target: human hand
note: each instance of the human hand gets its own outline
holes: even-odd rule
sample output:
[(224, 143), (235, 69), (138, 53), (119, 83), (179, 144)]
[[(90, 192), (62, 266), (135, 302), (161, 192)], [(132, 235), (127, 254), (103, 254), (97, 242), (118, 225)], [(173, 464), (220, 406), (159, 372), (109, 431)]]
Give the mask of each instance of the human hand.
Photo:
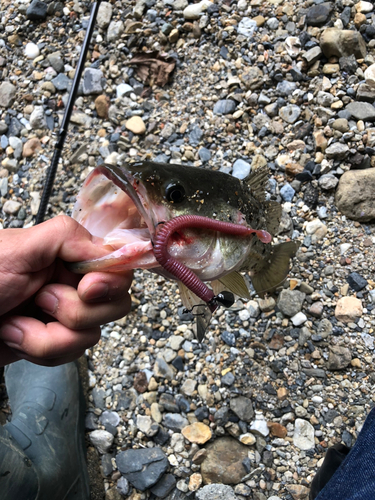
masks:
[(130, 310), (131, 300), (128, 292), (132, 279), (132, 273), (121, 274), (97, 272), (89, 273), (84, 276), (73, 274), (64, 267), (63, 261), (72, 262), (101, 257), (109, 253), (104, 247), (95, 244), (90, 233), (74, 220), (66, 216), (59, 216), (37, 226), (26, 229), (5, 229), (0, 231), (0, 367), (23, 358), (44, 366), (54, 366), (71, 361), (81, 356), (86, 349), (97, 343), (100, 337), (100, 325), (124, 317)]

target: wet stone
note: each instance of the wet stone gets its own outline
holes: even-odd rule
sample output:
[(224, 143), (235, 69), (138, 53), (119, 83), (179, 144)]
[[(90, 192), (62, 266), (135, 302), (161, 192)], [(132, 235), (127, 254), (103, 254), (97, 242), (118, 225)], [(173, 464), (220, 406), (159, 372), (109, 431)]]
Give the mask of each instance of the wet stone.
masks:
[(326, 2), (324, 2), (309, 8), (306, 17), (306, 22), (308, 26), (315, 26), (320, 27), (325, 25), (328, 21), (331, 13), (333, 9), (333, 4)]
[(173, 474), (165, 474), (150, 490), (156, 497), (160, 498), (164, 498), (174, 489), (176, 484), (176, 480)]
[(141, 491), (144, 491), (157, 483), (167, 469), (168, 465), (168, 461), (166, 456), (160, 448), (155, 447), (150, 449), (130, 449), (119, 453), (116, 457), (117, 466), (122, 475), (137, 489)]
[(331, 346), (329, 356), (327, 367), (330, 370), (341, 370), (347, 367), (350, 363), (352, 358), (351, 351), (347, 348), (340, 346)]
[(220, 100), (216, 102), (213, 109), (213, 113), (217, 115), (221, 115), (224, 114), (224, 115), (233, 113), (237, 107), (236, 102), (230, 99), (223, 99), (225, 100)]
[(201, 140), (203, 136), (204, 132), (203, 131), (200, 127), (196, 126), (192, 129), (192, 130), (189, 135), (189, 143), (193, 146), (197, 146)]
[(301, 311), (303, 303), (305, 299), (305, 294), (297, 290), (287, 290), (283, 289), (278, 298), (277, 304), (281, 312), (285, 315), (290, 317), (295, 315)]
[(226, 373), (221, 379), (221, 381), (222, 385), (230, 387), (234, 383), (235, 379), (235, 376), (230, 372)]
[(101, 415), (99, 419), (100, 421), (103, 425), (110, 424), (115, 427), (119, 426), (120, 421), (120, 417), (117, 412), (111, 411), (104, 411)]
[(120, 494), (124, 497), (125, 497), (128, 495), (129, 491), (129, 484), (128, 480), (124, 477), (120, 477), (120, 478), (117, 482), (116, 487)]
[(189, 422), (186, 418), (181, 415), (177, 413), (168, 413), (164, 415), (164, 419), (163, 422), (164, 426), (177, 432), (181, 431), (183, 428), (187, 426)]
[(100, 388), (96, 387), (95, 387), (92, 392), (93, 401), (96, 408), (105, 409), (106, 409), (105, 400), (106, 395), (104, 390)]
[(33, 0), (27, 9), (26, 14), (27, 18), (32, 21), (42, 21), (46, 19), (47, 15), (47, 11), (48, 7), (46, 3), (42, 1), (38, 0)]
[(241, 420), (245, 422), (249, 422), (253, 419), (254, 413), (252, 404), (251, 400), (243, 396), (239, 396), (238, 398), (234, 398), (230, 400), (230, 408)]
[(199, 157), (202, 162), (207, 162), (211, 159), (211, 155), (210, 151), (206, 148), (205, 147), (201, 147), (198, 152)]
[(355, 272), (353, 272), (348, 275), (347, 280), (351, 289), (355, 291), (359, 291), (366, 287), (368, 283), (366, 279), (362, 277), (359, 273)]
[(83, 77), (83, 92), (85, 95), (96, 94), (101, 94), (103, 90), (102, 83), (103, 74), (101, 70), (96, 69), (92, 68), (86, 68)]
[(224, 331), (221, 336), (222, 340), (228, 345), (231, 346), (235, 346), (236, 344), (236, 337), (233, 333), (226, 331)]
[(63, 73), (59, 73), (56, 77), (51, 80), (51, 81), (56, 88), (56, 89), (61, 91), (64, 90), (69, 90), (72, 84), (72, 80), (66, 75)]

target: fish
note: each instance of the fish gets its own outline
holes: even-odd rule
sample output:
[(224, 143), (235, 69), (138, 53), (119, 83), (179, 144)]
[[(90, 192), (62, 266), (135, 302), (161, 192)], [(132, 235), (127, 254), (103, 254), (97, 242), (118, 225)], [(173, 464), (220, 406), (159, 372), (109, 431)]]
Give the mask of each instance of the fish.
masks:
[[(99, 244), (104, 245), (110, 253), (101, 258), (69, 264), (69, 269), (80, 274), (96, 271), (119, 273), (138, 268), (149, 270), (170, 279), (178, 280), (182, 304), (197, 317), (196, 337), (201, 341), (207, 328), (211, 314), (216, 307), (210, 309), (196, 294), (162, 266), (155, 257), (154, 244), (162, 227), (174, 219), (178, 222), (184, 216), (191, 215), (213, 220), (244, 226), (252, 230), (252, 237), (243, 237), (210, 229), (204, 226), (177, 228), (170, 236), (166, 243), (169, 256), (193, 273), (200, 281), (208, 284), (216, 295), (227, 291), (244, 299), (250, 299), (249, 284), (241, 273), (247, 273), (256, 292), (261, 296), (272, 292), (284, 282), (288, 274), (291, 260), (297, 252), (299, 242), (289, 241), (273, 245), (269, 242), (278, 231), (281, 214), (281, 206), (278, 202), (266, 200), (266, 190), (269, 174), (267, 167), (261, 167), (241, 180), (223, 172), (176, 164), (146, 161), (118, 166), (104, 164), (94, 169), (88, 176), (78, 194), (71, 216), (87, 229)], [(226, 304), (224, 295), (220, 296)]]

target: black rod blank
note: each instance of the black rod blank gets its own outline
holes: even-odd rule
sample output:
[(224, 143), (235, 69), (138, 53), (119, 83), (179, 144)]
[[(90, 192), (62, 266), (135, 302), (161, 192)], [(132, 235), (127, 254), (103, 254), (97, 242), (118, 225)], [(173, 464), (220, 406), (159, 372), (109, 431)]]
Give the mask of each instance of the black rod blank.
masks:
[(100, 0), (93, 3), (88, 26), (85, 36), (76, 71), (73, 81), (64, 115), (62, 121), (57, 140), (55, 144), (54, 151), (50, 166), (49, 166), (38, 212), (36, 216), (36, 224), (43, 223), (48, 203), (53, 187), (55, 177), (64, 144), (67, 134), (70, 120), (78, 90), (87, 54), (95, 24), (100, 4)]

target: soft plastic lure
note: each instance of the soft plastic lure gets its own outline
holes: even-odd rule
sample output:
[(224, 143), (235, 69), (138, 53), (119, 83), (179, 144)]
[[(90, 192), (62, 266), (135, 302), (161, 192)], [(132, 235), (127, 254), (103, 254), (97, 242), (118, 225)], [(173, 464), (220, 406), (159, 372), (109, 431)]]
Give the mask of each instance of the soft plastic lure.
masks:
[(235, 236), (241, 236), (243, 237), (256, 235), (261, 242), (266, 243), (271, 243), (272, 237), (267, 231), (253, 229), (242, 225), (220, 221), (201, 216), (193, 215), (182, 215), (174, 218), (164, 223), (159, 225), (153, 242), (153, 249), (155, 257), (160, 265), (188, 288), (196, 295), (207, 304), (212, 313), (214, 312), (220, 304), (229, 307), (233, 304), (232, 295), (227, 292), (222, 292), (217, 295), (203, 282), (199, 279), (193, 271), (170, 255), (167, 248), (168, 242), (173, 233), (182, 229), (191, 228), (197, 228), (216, 231)]

